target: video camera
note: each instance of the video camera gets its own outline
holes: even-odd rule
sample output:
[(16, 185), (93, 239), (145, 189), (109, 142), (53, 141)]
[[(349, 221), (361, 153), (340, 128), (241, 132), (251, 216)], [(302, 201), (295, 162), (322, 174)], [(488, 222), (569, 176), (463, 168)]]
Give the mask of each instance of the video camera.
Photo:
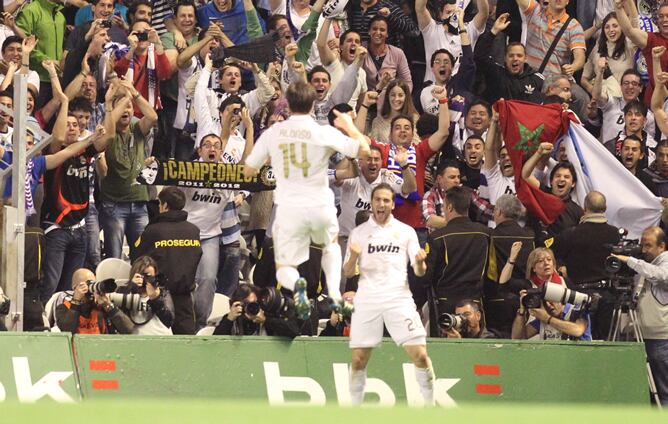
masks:
[(439, 316), (438, 321), (439, 326), (444, 330), (449, 330), (453, 329), (457, 331), (462, 334), (466, 334), (468, 330), (469, 323), (467, 318), (459, 314), (454, 314), (444, 313)]
[(527, 294), (522, 298), (522, 304), (525, 308), (530, 309), (541, 308), (543, 300), (553, 302), (564, 304), (571, 304), (577, 307), (581, 307), (587, 309), (596, 309), (600, 295), (589, 295), (584, 293), (569, 289), (563, 285), (547, 282), (541, 287), (527, 290)]
[[(631, 257), (642, 258), (642, 249), (639, 240), (626, 238), (628, 231), (623, 228), (619, 230), (620, 240), (617, 244), (606, 244), (605, 247), (609, 249), (611, 254), (622, 255)], [(621, 283), (632, 283), (635, 272), (617, 258), (610, 256), (606, 258), (604, 265), (606, 272), (610, 274), (612, 279), (617, 280)]]
[(117, 289), (117, 284), (113, 278), (109, 278), (101, 281), (94, 281), (90, 280), (86, 281), (88, 288), (89, 293), (95, 293), (101, 295), (112, 293)]

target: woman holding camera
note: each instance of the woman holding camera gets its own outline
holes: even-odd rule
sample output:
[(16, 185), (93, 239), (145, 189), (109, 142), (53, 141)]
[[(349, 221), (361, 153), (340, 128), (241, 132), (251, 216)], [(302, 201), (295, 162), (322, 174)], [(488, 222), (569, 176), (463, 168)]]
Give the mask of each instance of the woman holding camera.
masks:
[[(541, 298), (539, 307), (529, 308), (525, 306), (528, 302), (524, 299), (529, 292), (525, 289), (519, 291), (520, 305), (512, 325), (511, 338), (516, 339), (529, 339), (539, 334), (542, 340), (568, 338), (591, 341), (591, 325), (588, 312), (569, 304), (548, 301)], [(556, 262), (553, 252), (547, 248), (541, 247), (533, 250), (527, 259), (525, 287), (536, 289), (541, 288), (548, 283), (566, 286), (566, 280), (556, 272)], [(509, 258), (504, 267), (499, 278), (499, 284), (507, 284), (511, 279), (512, 271), (523, 243), (518, 241), (512, 244)]]
[(133, 323), (132, 334), (141, 335), (172, 335), (171, 326), (174, 318), (172, 298), (160, 279), (156, 262), (150, 256), (140, 256), (132, 265), (130, 272), (130, 281), (126, 286), (120, 287), (112, 296), (112, 301), (123, 310)]

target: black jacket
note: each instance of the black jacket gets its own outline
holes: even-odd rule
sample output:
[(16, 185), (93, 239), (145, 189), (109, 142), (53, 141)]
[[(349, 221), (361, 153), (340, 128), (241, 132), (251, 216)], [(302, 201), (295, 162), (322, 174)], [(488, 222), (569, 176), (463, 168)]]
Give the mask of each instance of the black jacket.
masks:
[(146, 255), (151, 257), (157, 262), (159, 271), (167, 277), (166, 287), (173, 295), (183, 295), (192, 292), (195, 288), (195, 275), (202, 253), (200, 242), (200, 231), (198, 227), (187, 221), (187, 211), (167, 211), (156, 216), (147, 226), (135, 245), (135, 256), (132, 261), (141, 256)]
[(450, 220), (446, 226), (435, 231), (430, 234), (427, 243), (427, 283), (433, 285), (437, 298), (460, 299), (466, 298), (477, 299), (482, 297), (482, 281), (486, 269), (490, 236), (488, 227), (472, 221), (467, 217), (458, 217)]
[(482, 70), (488, 83), (487, 86), (487, 98), (491, 104), (501, 98), (508, 100), (521, 100), (536, 103), (540, 103), (543, 97), (542, 92), (544, 77), (526, 63), (523, 71), (518, 75), (513, 75), (506, 69), (504, 64), (498, 64), (491, 55), (495, 36), (491, 32), (487, 31), (479, 37), (476, 45), (474, 57), (478, 68)]
[(295, 316), (281, 317), (267, 315), (264, 324), (257, 324), (247, 318), (243, 314), (233, 321), (227, 320), (227, 313), (221, 320), (214, 330), (214, 335), (231, 335), (235, 336), (248, 335), (264, 335), (262, 330), (266, 331), (266, 335), (271, 336), (279, 336), (283, 337), (294, 338), (301, 334)]
[(568, 277), (577, 284), (597, 281), (608, 277), (604, 267), (605, 258), (610, 255), (610, 249), (605, 247), (605, 244), (615, 244), (621, 239), (617, 227), (604, 223), (585, 222), (574, 227), (569, 228), (560, 233), (555, 239), (553, 249), (558, 260), (566, 266)]
[(491, 281), (497, 282), (498, 278), (510, 255), (512, 244), (517, 241), (521, 241), (523, 244), (514, 266), (513, 271), (513, 277), (518, 278), (525, 278), (525, 273), (526, 263), (530, 252), (535, 248), (534, 240), (535, 238), (534, 231), (528, 227), (521, 227), (516, 220), (507, 220), (497, 225), (491, 232), (491, 237), (489, 253), (489, 266), (487, 276)]

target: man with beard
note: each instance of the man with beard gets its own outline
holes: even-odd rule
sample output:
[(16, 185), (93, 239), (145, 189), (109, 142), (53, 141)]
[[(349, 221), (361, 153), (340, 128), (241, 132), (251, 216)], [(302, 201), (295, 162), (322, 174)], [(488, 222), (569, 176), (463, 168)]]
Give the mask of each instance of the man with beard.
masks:
[(134, 248), (134, 244), (148, 222), (148, 212), (146, 206), (148, 199), (148, 186), (136, 184), (135, 180), (143, 168), (146, 157), (146, 137), (157, 120), (157, 114), (152, 105), (139, 93), (130, 80), (118, 80), (123, 92), (131, 96), (143, 116), (137, 123), (132, 122), (134, 113), (133, 103), (117, 98), (112, 103), (113, 93), (106, 99), (115, 108), (120, 105), (124, 106), (123, 110), (113, 116), (107, 116), (105, 120), (105, 129), (111, 141), (105, 152), (105, 156), (108, 167), (107, 174), (100, 184), (101, 200), (100, 223), (105, 235), (105, 249), (106, 257), (122, 258), (123, 237), (126, 237), (132, 254)]
[(476, 136), (484, 140), (489, 127), (492, 114), (491, 106), (484, 100), (478, 99), (471, 103), (467, 108), (463, 128), (461, 126), (461, 120), (457, 117), (451, 120), (456, 121), (452, 136), (452, 148), (454, 148), (454, 154), (459, 158), (463, 158), (464, 144), (471, 136)]
[(415, 174), (407, 167), (408, 157), (406, 149), (397, 149), (394, 159), (402, 168), (402, 173), (400, 177), (392, 173), (387, 169), (382, 167), (382, 155), (379, 147), (371, 147), (369, 156), (359, 160), (359, 173), (351, 160), (350, 170), (336, 170), (335, 175), (335, 184), (341, 187), (341, 212), (339, 216), (339, 243), (345, 246), (349, 233), (355, 226), (355, 217), (360, 210), (371, 210), (371, 190), (382, 183), (388, 184), (395, 193), (406, 195), (416, 190)]
[(422, 203), (422, 212), (426, 226), (430, 231), (444, 227), (447, 223), (444, 212), (443, 206), (445, 194), (451, 187), (457, 187), (461, 185), (461, 173), (459, 163), (453, 160), (447, 160), (440, 164), (436, 172), (436, 182), (429, 191), (425, 193)]
[(476, 46), (474, 57), (478, 68), (482, 70), (486, 80), (486, 97), (492, 104), (502, 97), (508, 100), (522, 100), (537, 103), (541, 101), (544, 77), (526, 63), (526, 55), (525, 46), (518, 42), (510, 42), (505, 47), (504, 64), (497, 63), (493, 55), (493, 45), (496, 37), (510, 25), (510, 13), (503, 13), (496, 20), (492, 28), (481, 35)]
[(484, 160), (481, 169), (479, 192), (481, 197), (489, 201), (492, 205), (496, 205), (496, 201), (501, 195), (508, 194), (515, 194), (514, 170), (506, 147), (501, 147), (501, 134), (498, 130), (498, 114), (494, 112), (492, 119), (486, 138), (484, 149)]
[(372, 218), (352, 231), (344, 271), (346, 277), (354, 276), (358, 267), (360, 272), (359, 288), (355, 296), (355, 310), (351, 318), (350, 345), (352, 352), (352, 362), (350, 376), (350, 388), (352, 405), (359, 405), (363, 402), (366, 379), (366, 367), (371, 356), (372, 349), (381, 343), (384, 324), (396, 344), (404, 348), (415, 366), (415, 376), (426, 405), (434, 405), (434, 394), (433, 385), (435, 378), (432, 365), (426, 349), (426, 333), (415, 307), (407, 281), (407, 264), (411, 264), (416, 276), (423, 276), (426, 271), (426, 252), (420, 248), (415, 231), (392, 216), (395, 195), (391, 187), (382, 183), (371, 192)]
[(540, 234), (546, 231), (547, 238), (556, 236), (564, 230), (577, 225), (583, 215), (583, 211), (581, 207), (571, 199), (571, 193), (577, 182), (577, 175), (573, 165), (568, 162), (558, 162), (550, 172), (550, 188), (542, 186), (539, 180), (533, 173), (539, 162), (543, 162), (548, 159), (553, 150), (554, 146), (550, 143), (543, 142), (539, 146), (535, 153), (524, 163), (522, 170), (522, 178), (528, 183), (535, 187), (550, 193), (559, 198), (565, 203), (565, 209), (553, 223), (544, 228), (545, 224), (534, 219), (535, 230), (537, 237), (541, 238)]
[(462, 176), (462, 184), (474, 190), (477, 190), (480, 184), (480, 176), (483, 158), (483, 140), (478, 136), (473, 135), (467, 139), (464, 145), (464, 158), (461, 162)]
[(668, 140), (663, 140), (658, 143), (656, 150), (656, 159), (652, 165), (642, 170), (640, 176), (641, 181), (657, 196), (666, 198), (668, 195)]
[[(596, 77), (594, 81), (593, 98), (598, 100), (598, 107), (601, 109), (603, 117), (601, 128), (601, 135), (600, 140), (605, 142), (619, 136), (624, 130), (626, 107), (631, 102), (638, 101), (643, 88), (640, 75), (633, 69), (628, 69), (622, 76), (621, 83), (622, 93), (622, 97), (610, 96), (602, 90), (604, 70), (607, 64), (603, 58), (598, 65)], [(642, 128), (649, 134), (654, 134), (655, 128), (655, 121), (653, 113), (650, 111), (646, 115), (646, 120)]]
[[(331, 78), (331, 84), (336, 87), (341, 81), (345, 81), (345, 70), (352, 65), (357, 56), (357, 50), (361, 45), (361, 41), (360, 34), (352, 30), (348, 30), (341, 34), (340, 38), (339, 55), (334, 54), (327, 44), (327, 37), (329, 29), (331, 25), (331, 18), (326, 18), (316, 40), (316, 44), (322, 64), (329, 73)], [(357, 83), (350, 100), (348, 103), (351, 107), (355, 108), (361, 94), (365, 93), (368, 89), (366, 81), (366, 72), (360, 67), (357, 74)]]
[(627, 137), (634, 136), (640, 139), (643, 147), (643, 161), (639, 164), (641, 169), (646, 167), (654, 161), (655, 157), (654, 150), (657, 144), (652, 135), (642, 130), (646, 127), (648, 108), (637, 99), (626, 104), (623, 110), (624, 114), (624, 128), (617, 136), (604, 142), (604, 146), (618, 158), (621, 154), (623, 140)]
[(635, 135), (630, 135), (622, 141), (621, 152), (617, 155), (620, 160), (626, 169), (641, 180), (642, 170), (646, 167), (639, 164), (644, 161), (645, 157), (643, 150), (642, 140)]

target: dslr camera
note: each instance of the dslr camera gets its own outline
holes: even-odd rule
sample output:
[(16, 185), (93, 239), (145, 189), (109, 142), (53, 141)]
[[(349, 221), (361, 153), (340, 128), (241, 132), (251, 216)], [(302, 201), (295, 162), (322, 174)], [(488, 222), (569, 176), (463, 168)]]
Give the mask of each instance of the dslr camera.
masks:
[(444, 330), (449, 330), (453, 329), (457, 331), (461, 334), (466, 334), (468, 330), (469, 323), (467, 318), (459, 314), (454, 314), (444, 313), (439, 316), (438, 321), (439, 326)]
[(266, 315), (271, 316), (285, 318), (291, 316), (294, 312), (294, 302), (291, 298), (283, 296), (279, 289), (272, 287), (260, 288), (257, 295), (258, 300), (255, 302), (242, 302), (242, 311), (248, 315), (253, 316), (259, 314), (260, 310), (264, 311)]
[(133, 312), (146, 312), (150, 311), (150, 307), (148, 304), (148, 300), (147, 296), (142, 299), (142, 295), (138, 294), (132, 294), (110, 293), (109, 297), (112, 303), (117, 307), (121, 309)]
[(101, 281), (94, 281), (90, 280), (86, 281), (88, 288), (89, 293), (95, 293), (101, 295), (112, 293), (117, 289), (117, 285), (112, 277)]
[(527, 294), (522, 298), (522, 304), (525, 308), (530, 309), (541, 308), (543, 300), (553, 302), (564, 304), (571, 304), (577, 307), (583, 307), (589, 309), (595, 307), (598, 300), (598, 296), (593, 296), (567, 288), (563, 285), (547, 282), (541, 287), (527, 290)]

